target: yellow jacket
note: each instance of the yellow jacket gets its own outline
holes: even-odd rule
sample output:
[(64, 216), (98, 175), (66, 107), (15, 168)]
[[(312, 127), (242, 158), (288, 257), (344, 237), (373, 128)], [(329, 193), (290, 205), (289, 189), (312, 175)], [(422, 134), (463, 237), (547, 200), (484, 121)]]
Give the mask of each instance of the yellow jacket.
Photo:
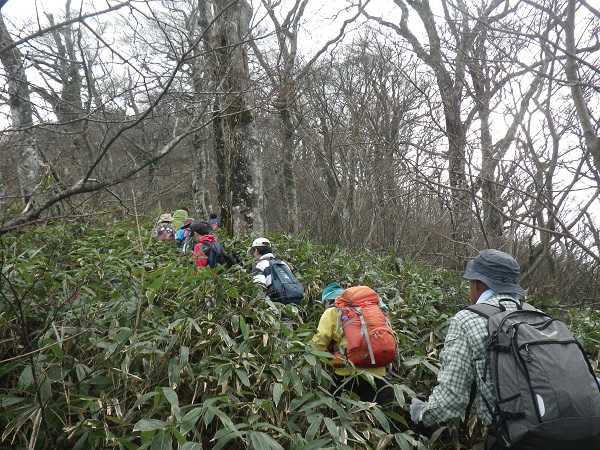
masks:
[[(338, 309), (335, 307), (328, 307), (321, 317), (317, 328), (317, 332), (310, 342), (310, 343), (316, 350), (327, 351), (331, 342), (334, 341), (337, 349), (340, 343), (343, 348), (346, 348), (347, 342), (345, 337), (341, 337), (338, 328)], [(347, 376), (355, 373), (366, 372), (370, 373), (374, 375), (383, 377), (386, 373), (386, 367), (368, 368), (355, 368), (350, 366), (334, 368), (335, 373), (340, 376)]]

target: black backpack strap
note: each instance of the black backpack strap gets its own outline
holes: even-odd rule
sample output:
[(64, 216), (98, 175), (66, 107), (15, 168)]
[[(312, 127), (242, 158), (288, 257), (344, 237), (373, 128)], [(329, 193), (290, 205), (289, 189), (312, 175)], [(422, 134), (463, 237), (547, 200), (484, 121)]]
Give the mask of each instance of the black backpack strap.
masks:
[(201, 248), (202, 252), (207, 259), (207, 265), (209, 265), (210, 257), (210, 253), (214, 252), (213, 242), (204, 241)]
[(519, 309), (527, 311), (537, 311), (539, 310), (527, 302), (521, 301), (520, 304), (521, 307)]
[(488, 319), (493, 315), (497, 313), (501, 312), (505, 310), (505, 308), (501, 306), (495, 306), (490, 304), (484, 303), (476, 304), (470, 306), (465, 309), (471, 311), (487, 319)]
[[(501, 305), (497, 306), (485, 303), (480, 303), (478, 304), (474, 304), (466, 308), (466, 310), (470, 311), (488, 320), (492, 316), (498, 313), (506, 311), (505, 307)], [(471, 410), (476, 396), (477, 388), (476, 381), (474, 380), (471, 385), (470, 390), (469, 399), (465, 413), (465, 417), (460, 426), (461, 430), (466, 437), (468, 434), (468, 422)], [(494, 421), (495, 417), (491, 406), (483, 395), (482, 398)], [(487, 370), (487, 362), (485, 370)]]
[(469, 400), (465, 412), (465, 417), (460, 426), (461, 431), (464, 436), (468, 436), (468, 423), (470, 416), (470, 412), (474, 402), (476, 395), (477, 389), (475, 380), (471, 385), (469, 396)]
[(536, 311), (538, 310), (528, 303), (523, 301), (520, 299), (516, 299), (512, 297), (499, 298), (499, 306), (495, 306), (487, 303), (480, 303), (472, 305), (466, 308), (468, 310), (488, 319), (493, 315), (497, 313), (506, 311), (506, 308), (502, 304), (503, 301), (509, 301), (515, 303), (517, 306), (517, 310)]

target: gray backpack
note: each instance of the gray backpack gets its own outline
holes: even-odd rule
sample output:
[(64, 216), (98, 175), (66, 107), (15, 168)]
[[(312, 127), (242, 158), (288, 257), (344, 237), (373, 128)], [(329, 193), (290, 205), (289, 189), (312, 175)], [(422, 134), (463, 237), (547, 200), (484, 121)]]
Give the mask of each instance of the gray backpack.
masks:
[(499, 442), (506, 448), (514, 447), (524, 438), (569, 441), (584, 440), (600, 434), (600, 388), (589, 361), (580, 344), (561, 321), (552, 318), (527, 303), (521, 302), (517, 310), (508, 311), (502, 306), (498, 307), (484, 303), (471, 306), (467, 309), (487, 318), (489, 335), (488, 350), (496, 402), (492, 405), (483, 398), (493, 418), (492, 426)]

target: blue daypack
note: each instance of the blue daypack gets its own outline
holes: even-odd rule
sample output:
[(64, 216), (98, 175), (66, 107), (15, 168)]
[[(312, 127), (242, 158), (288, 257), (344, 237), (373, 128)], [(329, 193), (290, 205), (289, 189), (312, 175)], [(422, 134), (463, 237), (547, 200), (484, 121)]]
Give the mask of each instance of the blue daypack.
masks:
[(300, 305), (304, 296), (304, 290), (302, 285), (292, 273), (288, 266), (280, 260), (272, 259), (268, 261), (270, 266), (272, 284), (268, 288), (266, 292), (270, 300), (284, 304), (295, 304)]
[(220, 243), (215, 241), (216, 242), (202, 242), (202, 251), (208, 259), (207, 264), (210, 268), (214, 268), (219, 265), (223, 265), (226, 270), (240, 264), (235, 254), (227, 252)]
[(184, 235), (183, 239), (181, 243), (181, 253), (184, 254), (193, 254), (194, 248), (196, 244), (196, 242), (194, 238), (193, 233), (189, 232), (189, 229), (186, 229)]
[(204, 255), (208, 258), (207, 264), (210, 268), (214, 268), (218, 265), (222, 263), (221, 259), (223, 255), (223, 248), (220, 243), (216, 242), (202, 242), (202, 251)]

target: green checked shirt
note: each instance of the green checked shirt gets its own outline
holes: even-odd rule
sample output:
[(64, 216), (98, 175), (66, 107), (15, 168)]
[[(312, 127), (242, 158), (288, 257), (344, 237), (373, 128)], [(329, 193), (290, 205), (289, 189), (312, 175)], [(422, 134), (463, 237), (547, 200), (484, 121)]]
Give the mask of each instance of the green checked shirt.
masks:
[[(451, 319), (443, 350), (440, 354), (441, 366), (438, 376), (438, 384), (428, 399), (427, 405), (421, 410), (420, 418), (426, 426), (431, 426), (436, 423), (440, 423), (456, 417), (460, 417), (464, 414), (469, 401), (470, 392), (472, 383), (476, 381), (477, 391), (475, 402), (478, 416), (487, 427), (491, 424), (492, 418), (482, 398), (482, 394), (491, 407), (495, 402), (490, 368), (486, 366), (487, 351), (486, 347), (488, 340), (487, 319), (471, 311), (462, 310)], [(494, 294), (482, 303), (499, 306), (500, 300), (507, 310), (517, 309), (517, 304), (510, 294)]]

